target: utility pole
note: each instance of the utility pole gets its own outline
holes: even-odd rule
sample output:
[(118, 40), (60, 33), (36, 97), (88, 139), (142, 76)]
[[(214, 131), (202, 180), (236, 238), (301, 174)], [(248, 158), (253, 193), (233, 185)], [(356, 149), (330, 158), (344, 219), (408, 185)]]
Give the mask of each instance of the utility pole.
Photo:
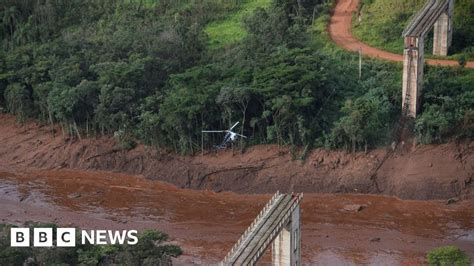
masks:
[(363, 49), (359, 48), (359, 79), (361, 79), (362, 75), (362, 50)]

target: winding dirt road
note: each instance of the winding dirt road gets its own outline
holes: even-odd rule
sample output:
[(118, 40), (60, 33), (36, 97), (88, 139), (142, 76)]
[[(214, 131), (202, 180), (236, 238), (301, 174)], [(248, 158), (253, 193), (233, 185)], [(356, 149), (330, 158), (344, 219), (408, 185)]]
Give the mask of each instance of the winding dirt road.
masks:
[[(352, 17), (353, 12), (356, 12), (360, 1), (358, 0), (338, 0), (332, 16), (330, 20), (329, 28), (328, 28), (331, 39), (339, 46), (346, 50), (350, 51), (357, 52), (361, 49), (362, 53), (367, 56), (392, 61), (399, 62), (403, 62), (403, 56), (399, 54), (395, 54), (372, 47), (356, 39), (351, 33)], [(427, 59), (426, 62), (431, 65), (444, 66), (459, 66), (458, 62), (454, 60)], [(467, 68), (474, 68), (474, 61), (469, 61), (466, 65)]]

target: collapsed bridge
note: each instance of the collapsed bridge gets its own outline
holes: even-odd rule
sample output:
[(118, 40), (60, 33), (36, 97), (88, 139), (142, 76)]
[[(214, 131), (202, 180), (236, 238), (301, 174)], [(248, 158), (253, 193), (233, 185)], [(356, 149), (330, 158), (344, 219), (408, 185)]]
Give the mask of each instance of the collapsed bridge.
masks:
[(278, 191), (267, 204), (227, 255), (220, 265), (255, 265), (270, 245), (272, 245), (272, 257), (273, 265), (301, 265), (300, 261), (301, 257), (300, 237), (301, 233), (300, 214), (300, 209), (299, 204), (304, 194), (280, 194)]

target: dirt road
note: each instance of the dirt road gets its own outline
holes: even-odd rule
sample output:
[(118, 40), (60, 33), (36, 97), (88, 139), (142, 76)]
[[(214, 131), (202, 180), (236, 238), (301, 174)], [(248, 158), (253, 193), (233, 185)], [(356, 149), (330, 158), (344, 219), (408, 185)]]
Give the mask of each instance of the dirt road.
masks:
[[(355, 52), (361, 50), (363, 55), (391, 61), (402, 62), (403, 60), (403, 56), (378, 49), (367, 45), (361, 42), (354, 37), (351, 32), (352, 18), (352, 14), (357, 11), (360, 0), (338, 0), (328, 28), (331, 38), (337, 45), (347, 50)], [(454, 60), (447, 60), (427, 59), (425, 60), (429, 65), (450, 66), (459, 66), (458, 62)], [(466, 65), (467, 68), (474, 68), (474, 61), (469, 61)]]
[[(88, 229), (158, 229), (170, 234), (172, 242), (183, 247), (184, 255), (174, 262), (178, 265), (217, 263), (222, 258), (272, 195), (240, 195), (230, 192), (220, 193), (182, 189), (161, 182), (147, 180), (142, 177), (99, 171), (21, 169), (13, 173), (0, 168), (0, 222), (18, 224), (28, 221), (54, 222), (64, 226), (73, 226)], [(472, 199), (448, 205), (443, 201), (403, 201), (396, 198), (380, 196), (356, 195), (305, 194), (302, 204), (302, 249), (303, 265), (418, 265), (423, 262), (426, 251), (438, 246), (456, 244), (474, 257), (474, 212)], [(360, 211), (350, 211), (349, 205), (360, 205), (365, 207)]]

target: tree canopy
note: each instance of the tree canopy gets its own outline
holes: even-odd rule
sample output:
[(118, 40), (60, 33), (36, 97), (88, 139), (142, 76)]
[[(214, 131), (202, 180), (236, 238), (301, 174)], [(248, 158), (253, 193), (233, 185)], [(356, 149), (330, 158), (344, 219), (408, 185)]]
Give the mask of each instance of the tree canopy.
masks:
[[(226, 128), (235, 121), (241, 122), (237, 131), (248, 136), (249, 143), (278, 143), (284, 145), (322, 146), (355, 150), (385, 144), (400, 111), (401, 68), (397, 65), (370, 60), (364, 61), (362, 78), (358, 77), (358, 59), (353, 55), (329, 47), (324, 33), (312, 25), (326, 19), (332, 5), (330, 0), (279, 0), (258, 2), (206, 0), (200, 1), (159, 1), (83, 0), (61, 1), (5, 0), (0, 8), (2, 47), (0, 54), (0, 110), (17, 115), (20, 122), (32, 117), (48, 124), (60, 124), (64, 131), (79, 137), (83, 134), (116, 134), (122, 140), (133, 139), (157, 147), (183, 153), (193, 153), (201, 147), (201, 130), (207, 128)], [(426, 76), (424, 111), (416, 123), (416, 131), (422, 141), (427, 143), (442, 141), (451, 136), (472, 137), (473, 113), (472, 109), (473, 71), (460, 69), (452, 70), (430, 69)], [(231, 25), (246, 33), (234, 41), (220, 47), (211, 41), (206, 26), (227, 23), (226, 18), (240, 18), (240, 23)]]

